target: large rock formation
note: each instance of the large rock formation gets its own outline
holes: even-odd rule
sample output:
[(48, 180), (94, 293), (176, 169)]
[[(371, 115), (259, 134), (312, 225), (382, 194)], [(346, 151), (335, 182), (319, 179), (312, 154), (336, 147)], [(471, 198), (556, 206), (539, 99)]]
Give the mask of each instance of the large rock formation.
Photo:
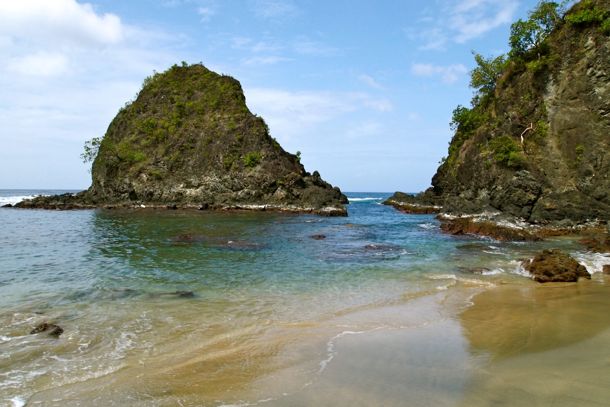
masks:
[[(471, 108), (459, 112), (456, 132), (450, 144), (448, 155), (432, 179), (432, 187), (422, 197), (422, 204), (441, 202), (443, 212), (458, 215), (480, 213), (500, 213), (505, 218), (518, 218), (536, 224), (572, 225), (595, 219), (610, 220), (610, 2), (606, 0), (587, 0), (575, 5), (561, 20), (543, 42), (523, 55), (509, 58), (490, 93), (476, 97)], [(387, 203), (397, 201), (396, 196)]]
[(146, 79), (142, 89), (135, 100), (121, 109), (110, 125), (100, 144), (92, 166), (92, 186), (82, 194), (40, 198), (17, 205), (23, 207), (52, 207), (62, 208), (96, 206), (160, 206), (220, 209), (269, 209), (339, 215), (347, 214), (344, 205), (348, 201), (339, 189), (322, 180), (319, 174), (306, 172), (297, 155), (287, 153), (270, 135), (264, 120), (249, 111), (240, 83), (232, 77), (217, 74), (199, 64), (187, 66), (183, 64)]

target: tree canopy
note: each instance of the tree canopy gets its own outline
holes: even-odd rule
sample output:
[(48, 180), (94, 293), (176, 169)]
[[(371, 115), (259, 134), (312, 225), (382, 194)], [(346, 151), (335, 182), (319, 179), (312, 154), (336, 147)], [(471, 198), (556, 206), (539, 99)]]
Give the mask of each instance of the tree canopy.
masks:
[(531, 11), (527, 20), (519, 20), (511, 25), (509, 41), (511, 47), (510, 56), (515, 57), (521, 56), (533, 49), (538, 48), (552, 31), (562, 20), (563, 6), (555, 2), (549, 1), (540, 1), (535, 8)]

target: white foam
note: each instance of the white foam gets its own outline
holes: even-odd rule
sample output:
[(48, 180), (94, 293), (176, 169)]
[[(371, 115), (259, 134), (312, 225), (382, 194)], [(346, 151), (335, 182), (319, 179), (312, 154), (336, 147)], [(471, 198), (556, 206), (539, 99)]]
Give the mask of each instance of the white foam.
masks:
[(379, 201), (384, 199), (380, 197), (348, 197), (348, 201), (351, 202), (356, 202), (375, 201)]
[[(336, 355), (335, 346), (335, 341), (340, 338), (344, 336), (351, 335), (356, 335), (365, 333), (370, 331), (348, 331), (346, 330), (336, 335), (330, 339), (327, 343), (327, 358), (321, 361), (319, 365), (320, 367), (317, 373), (322, 373), (326, 368), (331, 361), (333, 360)], [(376, 328), (375, 330), (381, 328)]]
[(505, 271), (501, 268), (497, 268), (490, 270), (486, 270), (482, 272), (482, 275), (486, 276), (490, 276), (494, 275), (503, 274)]
[(26, 402), (24, 398), (19, 396), (18, 396), (11, 398), (9, 401), (12, 403), (12, 407), (24, 407), (26, 404)]
[(429, 230), (433, 229), (437, 229), (438, 227), (437, 225), (428, 222), (428, 223), (417, 224), (419, 225), (417, 226), (423, 229)]
[(428, 275), (427, 278), (434, 280), (444, 280), (446, 279), (457, 280), (457, 276), (453, 274), (439, 274), (437, 275)]
[(0, 197), (0, 206), (6, 205), (9, 204), (13, 205), (18, 203), (26, 199), (31, 199), (37, 196), (38, 195), (17, 195), (13, 196), (4, 196)]
[(521, 261), (516, 260), (512, 260), (509, 264), (511, 265), (511, 273), (525, 277), (532, 278), (531, 274), (524, 269), (522, 265)]
[(610, 254), (606, 253), (582, 252), (573, 254), (574, 258), (580, 263), (585, 266), (587, 270), (590, 274), (599, 273), (603, 272), (603, 266), (610, 264)]

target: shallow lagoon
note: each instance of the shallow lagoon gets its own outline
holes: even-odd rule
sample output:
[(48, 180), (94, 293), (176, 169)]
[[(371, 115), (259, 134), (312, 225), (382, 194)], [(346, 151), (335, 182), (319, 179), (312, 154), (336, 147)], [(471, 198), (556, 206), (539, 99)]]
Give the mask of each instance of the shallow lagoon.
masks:
[[(610, 396), (610, 351), (606, 345), (610, 336), (610, 291), (606, 277), (596, 272), (591, 280), (576, 284), (539, 286), (522, 275), (517, 263), (544, 247), (561, 247), (586, 262), (590, 271), (597, 271), (607, 259), (584, 252), (578, 244), (567, 238), (533, 244), (503, 243), (472, 237), (452, 237), (441, 234), (433, 215), (404, 215), (378, 203), (385, 194), (352, 194), (348, 218), (328, 218), (267, 213), (221, 213), (190, 211), (51, 211), (0, 209), (0, 403), (11, 405), (186, 405), (407, 405), (411, 406), (512, 405), (602, 405)], [(66, 331), (59, 339), (27, 333), (42, 320), (60, 324)], [(321, 233), (327, 237), (318, 241), (310, 237)]]

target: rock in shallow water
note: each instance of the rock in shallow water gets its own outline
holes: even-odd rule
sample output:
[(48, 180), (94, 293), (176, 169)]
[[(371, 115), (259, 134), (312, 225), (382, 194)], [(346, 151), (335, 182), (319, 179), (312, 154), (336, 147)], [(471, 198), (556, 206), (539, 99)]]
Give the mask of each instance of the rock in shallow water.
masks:
[(552, 282), (577, 282), (580, 276), (589, 279), (592, 278), (584, 266), (580, 264), (570, 256), (558, 250), (545, 250), (533, 258), (522, 263), (523, 267), (531, 274), (534, 280), (541, 283)]
[(48, 322), (44, 322), (39, 324), (30, 331), (30, 334), (35, 334), (43, 332), (47, 332), (48, 335), (56, 338), (60, 336), (64, 331), (61, 327), (55, 324), (47, 323)]
[(322, 240), (326, 239), (326, 235), (322, 234), (313, 234), (315, 235), (311, 235), (310, 238), (316, 240)]

